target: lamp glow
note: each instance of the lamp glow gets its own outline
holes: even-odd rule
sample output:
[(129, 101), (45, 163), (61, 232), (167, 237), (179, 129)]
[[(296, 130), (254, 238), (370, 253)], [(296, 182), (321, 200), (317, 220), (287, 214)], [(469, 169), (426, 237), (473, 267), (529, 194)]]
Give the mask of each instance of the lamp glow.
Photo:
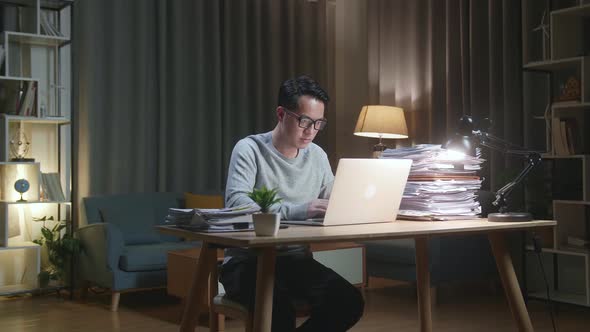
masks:
[[(458, 129), (454, 136), (443, 145), (443, 148), (455, 151), (464, 151), (469, 154), (475, 155), (476, 147), (480, 145), (505, 154), (518, 155), (524, 158), (528, 162), (524, 169), (511, 181), (495, 192), (496, 198), (492, 204), (499, 208), (499, 213), (492, 213), (487, 216), (489, 221), (509, 222), (520, 221), (528, 221), (532, 220), (532, 214), (525, 212), (508, 212), (508, 205), (507, 201), (515, 186), (521, 183), (526, 177), (542, 160), (539, 152), (525, 149), (525, 148), (512, 144), (481, 129), (474, 129), (473, 122), (470, 116), (464, 116), (460, 119)], [(489, 120), (485, 119), (486, 129), (489, 127)]]

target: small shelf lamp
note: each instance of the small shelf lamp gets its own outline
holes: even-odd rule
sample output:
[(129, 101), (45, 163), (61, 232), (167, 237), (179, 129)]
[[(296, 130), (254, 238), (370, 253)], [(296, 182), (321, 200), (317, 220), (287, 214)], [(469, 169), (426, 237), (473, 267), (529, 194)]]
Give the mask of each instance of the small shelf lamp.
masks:
[(403, 139), (408, 138), (408, 132), (403, 109), (398, 107), (379, 105), (365, 105), (362, 108), (358, 118), (354, 132), (354, 135), (375, 138), (379, 138), (379, 142), (373, 147), (373, 157), (377, 159), (387, 147), (382, 141), (383, 138), (388, 139)]

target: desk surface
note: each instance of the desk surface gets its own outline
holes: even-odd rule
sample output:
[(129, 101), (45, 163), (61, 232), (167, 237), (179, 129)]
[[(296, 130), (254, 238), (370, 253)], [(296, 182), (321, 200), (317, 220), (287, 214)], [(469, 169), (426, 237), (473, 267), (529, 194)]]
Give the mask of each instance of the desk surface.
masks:
[(490, 222), (484, 218), (479, 219), (444, 221), (406, 221), (400, 220), (389, 223), (381, 223), (354, 225), (332, 226), (321, 227), (317, 226), (291, 226), (287, 229), (281, 229), (276, 237), (257, 236), (252, 232), (212, 233), (200, 233), (176, 228), (172, 226), (157, 226), (160, 232), (189, 239), (229, 246), (242, 247), (264, 247), (272, 245), (295, 244), (352, 240), (356, 241), (385, 239), (406, 238), (434, 235), (440, 236), (447, 235), (485, 233), (496, 231), (507, 231), (522, 230), (532, 228), (556, 226), (556, 221), (546, 220), (537, 220), (525, 222)]

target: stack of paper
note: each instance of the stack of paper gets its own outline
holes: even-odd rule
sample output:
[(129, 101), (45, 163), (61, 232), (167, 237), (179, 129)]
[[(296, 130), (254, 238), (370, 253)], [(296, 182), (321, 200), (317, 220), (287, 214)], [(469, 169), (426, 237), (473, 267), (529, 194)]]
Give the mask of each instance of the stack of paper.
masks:
[(186, 209), (170, 208), (166, 221), (169, 224), (173, 224), (181, 227), (188, 228), (199, 231), (230, 231), (240, 229), (248, 229), (252, 228), (252, 214), (260, 210), (257, 204), (252, 203), (229, 208), (215, 209)]
[(192, 220), (195, 213), (193, 209), (186, 209), (170, 208), (168, 214), (165, 219), (166, 223), (170, 224), (181, 225), (186, 225), (190, 224)]
[(481, 207), (478, 201), (476, 192), (481, 188), (481, 178), (476, 174), (484, 160), (480, 158), (451, 152), (438, 145), (423, 144), (410, 148), (388, 149), (383, 152), (381, 158), (411, 159), (413, 162), (398, 214), (398, 218), (402, 219), (425, 220), (471, 219), (481, 212)]

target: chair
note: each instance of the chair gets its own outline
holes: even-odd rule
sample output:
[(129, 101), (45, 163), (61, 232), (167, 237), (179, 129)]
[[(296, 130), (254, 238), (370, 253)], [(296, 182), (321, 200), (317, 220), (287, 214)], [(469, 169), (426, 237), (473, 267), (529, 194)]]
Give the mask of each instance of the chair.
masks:
[(78, 260), (78, 265), (84, 293), (89, 283), (112, 289), (111, 310), (117, 312), (121, 292), (133, 290), (162, 287), (166, 286), (167, 251), (199, 247), (198, 243), (181, 242), (178, 238), (160, 234), (155, 230), (154, 225), (163, 224), (169, 208), (182, 206), (178, 195), (173, 193), (135, 193), (129, 194), (88, 197), (83, 199), (88, 225), (78, 229), (75, 234), (81, 241), (83, 248)]
[[(253, 313), (246, 307), (237, 302), (230, 299), (224, 293), (218, 294), (218, 288), (217, 284), (219, 269), (215, 269), (211, 273), (209, 281), (209, 294), (217, 294), (216, 296), (212, 296), (210, 300), (209, 322), (210, 332), (224, 331), (224, 323), (225, 317), (227, 317), (240, 320), (244, 322), (245, 332), (253, 332), (253, 326), (254, 322)], [(309, 306), (305, 303), (297, 303), (296, 305), (297, 317), (304, 317), (309, 316)]]

